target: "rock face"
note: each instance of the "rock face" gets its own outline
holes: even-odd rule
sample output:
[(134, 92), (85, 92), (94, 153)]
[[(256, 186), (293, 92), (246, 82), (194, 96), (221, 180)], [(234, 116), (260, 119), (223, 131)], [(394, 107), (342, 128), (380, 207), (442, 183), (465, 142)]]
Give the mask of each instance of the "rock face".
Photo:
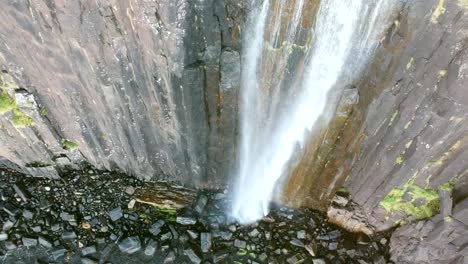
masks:
[(392, 24), (381, 38), (379, 46), (364, 75), (353, 83), (358, 89), (359, 101), (350, 108), (337, 107), (335, 116), (324, 130), (323, 136), (314, 139), (286, 186), (284, 201), (295, 206), (310, 206), (324, 209), (328, 207), (336, 191), (343, 186), (355, 203), (351, 211), (333, 207), (328, 211), (332, 221), (351, 229), (364, 230), (368, 233), (385, 230), (424, 219), (430, 220), (399, 228), (392, 239), (392, 253), (395, 263), (439, 263), (457, 260), (463, 262), (467, 224), (467, 213), (455, 213), (455, 208), (466, 207), (468, 191), (468, 106), (466, 98), (468, 94), (468, 41), (468, 7), (465, 1), (432, 0), (428, 1), (404, 1)]
[(144, 0), (120, 1), (67, 1), (63, 0), (31, 1), (11, 1), (3, 0), (0, 27), (0, 63), (1, 75), (0, 120), (0, 166), (12, 167), (37, 176), (56, 176), (52, 166), (58, 158), (67, 157), (74, 163), (85, 160), (101, 168), (118, 169), (143, 178), (166, 177), (202, 186), (209, 178), (212, 185), (222, 183), (234, 154), (238, 83), (240, 63), (240, 29), (242, 18), (242, 1), (182, 1), (162, 3)]

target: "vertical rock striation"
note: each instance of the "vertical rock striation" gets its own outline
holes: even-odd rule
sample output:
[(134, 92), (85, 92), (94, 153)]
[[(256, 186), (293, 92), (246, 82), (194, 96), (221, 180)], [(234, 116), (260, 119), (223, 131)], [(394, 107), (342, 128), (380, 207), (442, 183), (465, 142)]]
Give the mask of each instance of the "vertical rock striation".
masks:
[(156, 175), (201, 186), (211, 179), (211, 184), (221, 184), (225, 180), (218, 175), (227, 175), (229, 160), (233, 157), (239, 75), (232, 72), (240, 65), (239, 51), (240, 47), (239, 35), (242, 18), (242, 3), (238, 1), (173, 1), (165, 2), (144, 0), (116, 1), (107, 0), (89, 1), (45, 0), (14, 1), (2, 0), (0, 28), (0, 60), (2, 91), (0, 102), (0, 162), (2, 167), (19, 166), (23, 171), (37, 175), (50, 175), (58, 159), (65, 157), (74, 162), (85, 160), (101, 168), (119, 169), (144, 178), (150, 178)]

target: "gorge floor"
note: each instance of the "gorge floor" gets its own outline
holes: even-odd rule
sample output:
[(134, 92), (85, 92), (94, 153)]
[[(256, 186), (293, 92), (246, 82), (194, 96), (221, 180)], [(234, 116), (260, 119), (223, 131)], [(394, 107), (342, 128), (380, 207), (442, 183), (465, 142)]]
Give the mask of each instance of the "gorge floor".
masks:
[(388, 263), (388, 237), (369, 238), (349, 233), (328, 223), (322, 213), (307, 209), (294, 209), (274, 205), (269, 216), (252, 225), (240, 225), (227, 217), (225, 212), (231, 202), (225, 191), (197, 191), (164, 182), (145, 182), (123, 174), (99, 171), (89, 168), (61, 173), (61, 179), (35, 178), (9, 171), (0, 171), (0, 263), (291, 263)]

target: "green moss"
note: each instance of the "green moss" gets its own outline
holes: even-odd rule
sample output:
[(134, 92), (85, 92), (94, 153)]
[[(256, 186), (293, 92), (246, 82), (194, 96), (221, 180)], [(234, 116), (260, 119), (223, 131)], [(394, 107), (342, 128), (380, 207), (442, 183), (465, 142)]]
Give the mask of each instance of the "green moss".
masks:
[(439, 211), (440, 198), (436, 190), (432, 189), (426, 189), (412, 183), (407, 183), (402, 189), (398, 188), (393, 189), (379, 204), (389, 213), (402, 212), (409, 216), (413, 216), (417, 220), (428, 218), (438, 213)]
[(78, 146), (79, 145), (67, 139), (62, 139), (61, 142), (63, 148), (67, 150), (72, 150), (77, 148)]
[(32, 167), (36, 168), (45, 167), (53, 166), (54, 164), (51, 162), (36, 161), (32, 161), (34, 162), (31, 162), (27, 164), (26, 163), (26, 167)]
[(246, 253), (248, 253), (246, 249), (240, 248), (239, 247), (237, 254), (241, 256), (244, 256), (248, 254)]
[(16, 108), (16, 101), (12, 98), (10, 97), (6, 91), (1, 91), (0, 89), (0, 114), (3, 114)]
[(161, 217), (165, 219), (170, 222), (176, 222), (177, 214), (176, 210), (172, 209), (156, 207), (155, 215), (158, 217)]
[(448, 223), (453, 222), (453, 218), (449, 216), (445, 216), (444, 219), (444, 221)]
[(451, 192), (453, 190), (454, 186), (454, 184), (453, 183), (449, 181), (449, 182), (446, 183), (440, 186), (439, 188), (444, 191), (448, 191)]
[(47, 116), (48, 114), (48, 112), (46, 108), (42, 107), (40, 107), (39, 110), (40, 115), (43, 116)]
[(164, 208), (156, 206), (153, 206), (151, 211), (147, 214), (143, 212), (139, 213), (139, 217), (144, 223), (149, 223), (153, 222), (158, 219), (164, 219), (169, 222), (176, 222), (177, 215), (177, 211), (173, 209)]
[(33, 119), (28, 116), (24, 114), (21, 110), (15, 108), (14, 110), (13, 108), (13, 114), (14, 114), (12, 122), (15, 127), (20, 127), (18, 128), (30, 126), (33, 124)]
[(349, 192), (346, 187), (341, 187), (338, 191), (338, 193), (342, 193), (345, 194), (349, 193)]
[(395, 161), (396, 164), (401, 165), (404, 161), (404, 159), (403, 155), (399, 155), (399, 157), (398, 155)]

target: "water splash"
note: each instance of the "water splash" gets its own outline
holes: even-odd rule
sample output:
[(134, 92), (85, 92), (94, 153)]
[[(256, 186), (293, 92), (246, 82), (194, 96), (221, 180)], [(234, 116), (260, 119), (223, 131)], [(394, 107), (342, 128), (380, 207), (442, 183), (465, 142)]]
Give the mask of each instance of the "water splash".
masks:
[[(270, 10), (270, 1), (252, 0), (244, 34), (244, 49), (242, 71), (240, 164), (235, 188), (231, 215), (243, 224), (253, 222), (268, 214), (270, 202), (280, 179), (287, 174), (288, 165), (298, 146), (303, 146), (306, 132), (311, 129), (323, 112), (326, 106), (327, 95), (340, 77), (340, 80), (357, 76), (365, 65), (368, 57), (376, 46), (396, 1), (380, 0), (369, 1), (361, 0), (322, 0), (317, 14), (313, 44), (305, 48), (305, 68), (288, 74), (300, 80), (297, 87), (286, 87), (294, 95), (287, 100), (294, 102), (285, 109), (270, 102), (286, 100), (277, 95), (285, 94), (278, 91), (263, 92), (263, 84), (267, 83), (267, 75), (258, 67), (267, 61), (264, 44), (265, 31), (269, 29), (272, 33), (268, 42), (278, 44), (282, 25), (281, 16), (277, 14), (272, 28), (266, 28), (266, 23), (272, 12), (285, 10), (285, 5), (294, 4), (294, 14), (285, 31), (284, 41), (290, 43), (297, 39), (304, 7), (304, 0), (278, 0), (280, 7)], [(290, 52), (283, 52), (281, 61), (290, 60)]]

